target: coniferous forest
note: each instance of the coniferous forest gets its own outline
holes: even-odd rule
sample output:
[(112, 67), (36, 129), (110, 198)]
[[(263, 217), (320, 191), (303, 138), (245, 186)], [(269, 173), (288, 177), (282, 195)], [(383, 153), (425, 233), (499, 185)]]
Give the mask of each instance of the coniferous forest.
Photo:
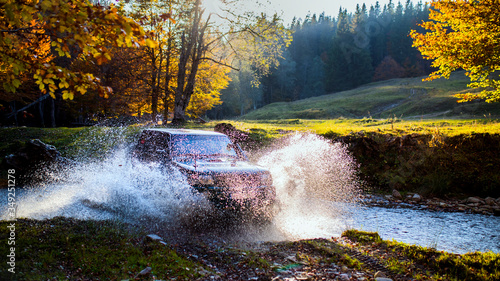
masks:
[(271, 103), (293, 101), (351, 89), (367, 83), (395, 78), (424, 76), (431, 72), (430, 62), (423, 59), (418, 50), (412, 46), (412, 40), (408, 35), (412, 29), (420, 30), (417, 24), (428, 19), (429, 7), (421, 1), (417, 3), (408, 0), (404, 3), (391, 1), (382, 7), (378, 2), (369, 8), (364, 4), (359, 4), (354, 12), (341, 8), (336, 16), (330, 16), (325, 13), (308, 15), (303, 19), (294, 19), (289, 27), (293, 33), (293, 41), (283, 54), (278, 66), (273, 68), (270, 74), (262, 77), (257, 86), (252, 83), (251, 69), (245, 67), (230, 73), (231, 81), (228, 87), (222, 91), (222, 104), (208, 113), (211, 118), (224, 118), (243, 115), (255, 109)]

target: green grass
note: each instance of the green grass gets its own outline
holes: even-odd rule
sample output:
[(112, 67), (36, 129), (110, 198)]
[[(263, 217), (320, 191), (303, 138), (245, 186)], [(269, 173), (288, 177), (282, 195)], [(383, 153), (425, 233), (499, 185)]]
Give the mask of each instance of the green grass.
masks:
[[(15, 224), (15, 244), (16, 260), (15, 275), (7, 271), (7, 266), (2, 266), (0, 273), (0, 280), (123, 280), (127, 279), (136, 280), (151, 280), (151, 275), (160, 279), (178, 278), (176, 280), (191, 280), (200, 277), (198, 270), (204, 271), (201, 266), (179, 255), (173, 250), (156, 242), (144, 240), (145, 235), (118, 222), (110, 221), (81, 221), (68, 218), (55, 218), (50, 220), (18, 220)], [(137, 274), (148, 266), (152, 268), (151, 274), (147, 279), (142, 278), (136, 279)], [(6, 241), (11, 233), (3, 230), (0, 234), (0, 241)], [(7, 256), (8, 247), (1, 247), (0, 251), (3, 257)], [(6, 230), (10, 222), (1, 221), (0, 228)]]
[(405, 120), (396, 118), (376, 119), (371, 118), (357, 119), (352, 119), (341, 118), (337, 119), (321, 120), (299, 119), (267, 120), (251, 120), (237, 121), (231, 120), (219, 121), (215, 121), (202, 125), (189, 125), (194, 128), (211, 129), (218, 123), (223, 122), (230, 123), (238, 129), (251, 133), (258, 134), (264, 139), (275, 139), (292, 132), (309, 132), (321, 135), (334, 136), (345, 136), (360, 132), (367, 133), (388, 134), (398, 136), (416, 133), (418, 134), (429, 135), (437, 134), (445, 136), (451, 136), (487, 133), (491, 134), (500, 133), (500, 119), (437, 119), (415, 120)]
[[(332, 136), (345, 136), (359, 132), (389, 134), (398, 136), (415, 133), (422, 134), (437, 134), (445, 136), (452, 136), (488, 133), (492, 134), (500, 133), (500, 119), (487, 118), (479, 119), (441, 119), (407, 120), (395, 118), (375, 118), (352, 119), (341, 118), (320, 120), (300, 119), (264, 120), (253, 120), (237, 121), (231, 120), (215, 121), (204, 124), (187, 123), (186, 127), (198, 129), (212, 130), (215, 125), (222, 122), (230, 123), (238, 129), (248, 132), (256, 142), (268, 143), (273, 140), (293, 132), (309, 132), (321, 135)], [(0, 128), (0, 155), (4, 156), (17, 150), (26, 141), (37, 138), (48, 144), (54, 145), (65, 157), (90, 156), (96, 156), (103, 155), (103, 151), (107, 151), (111, 148), (127, 142), (133, 142), (142, 126), (130, 126), (123, 128), (108, 127), (48, 128), (18, 127), (10, 128)]]
[(284, 102), (269, 104), (260, 109), (251, 112), (242, 117), (243, 120), (303, 119), (318, 119), (351, 118), (357, 119), (366, 118), (388, 118), (392, 116), (402, 117), (406, 119), (424, 119), (440, 117), (451, 118), (481, 118), (485, 116), (500, 117), (500, 104), (489, 104), (482, 102), (458, 103), (454, 95), (471, 91), (466, 85), (470, 82), (463, 72), (456, 72), (448, 79), (441, 79), (423, 83), (422, 78), (409, 78), (395, 79), (368, 84), (355, 89), (292, 102)]
[(363, 246), (369, 246), (388, 253), (385, 255), (375, 255), (374, 257), (378, 259), (394, 272), (401, 273), (411, 273), (415, 279), (420, 280), (500, 280), (500, 255), (492, 252), (477, 252), (460, 255), (435, 250), (435, 249), (393, 241), (381, 240), (377, 233), (352, 230), (348, 230), (341, 235)]
[(105, 152), (125, 142), (133, 139), (140, 129), (140, 126), (130, 126), (128, 127), (89, 127), (67, 128), (66, 127), (52, 128), (20, 127), (0, 128), (0, 154), (2, 157), (17, 150), (27, 141), (31, 139), (39, 139), (45, 143), (55, 146), (64, 157), (83, 157), (81, 156), (96, 157), (105, 155)]

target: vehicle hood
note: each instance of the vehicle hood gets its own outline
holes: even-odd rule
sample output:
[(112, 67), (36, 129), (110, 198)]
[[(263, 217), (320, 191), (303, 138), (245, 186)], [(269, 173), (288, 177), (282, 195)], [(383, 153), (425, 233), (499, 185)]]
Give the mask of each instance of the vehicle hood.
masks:
[(234, 159), (174, 159), (172, 162), (176, 165), (186, 170), (199, 172), (200, 173), (223, 173), (232, 172), (236, 173), (240, 172), (245, 173), (254, 173), (267, 172), (268, 170), (262, 167), (257, 166), (245, 161), (234, 161)]

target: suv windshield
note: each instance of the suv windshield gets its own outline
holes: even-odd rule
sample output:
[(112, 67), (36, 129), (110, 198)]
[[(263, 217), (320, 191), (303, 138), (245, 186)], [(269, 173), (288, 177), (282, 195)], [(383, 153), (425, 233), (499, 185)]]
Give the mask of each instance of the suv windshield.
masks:
[(172, 144), (172, 156), (189, 156), (193, 155), (200, 156), (224, 156), (237, 157), (237, 154), (229, 138), (222, 136), (187, 135), (174, 135), (171, 142)]

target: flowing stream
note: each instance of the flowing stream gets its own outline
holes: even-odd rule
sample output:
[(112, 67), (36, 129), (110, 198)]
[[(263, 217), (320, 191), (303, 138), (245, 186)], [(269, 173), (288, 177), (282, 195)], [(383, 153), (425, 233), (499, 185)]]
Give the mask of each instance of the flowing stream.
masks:
[[(375, 207), (365, 207), (360, 203), (361, 189), (356, 176), (357, 165), (341, 144), (333, 144), (313, 134), (297, 134), (289, 137), (268, 151), (260, 152), (261, 156), (254, 156), (259, 165), (269, 168), (273, 176), (280, 205), (280, 210), (267, 227), (254, 227), (246, 221), (232, 222), (228, 231), (222, 232), (213, 231), (220, 227), (220, 217), (203, 195), (193, 193), (182, 174), (175, 169), (163, 169), (157, 164), (147, 164), (136, 162), (130, 158), (129, 150), (124, 144), (102, 159), (81, 162), (64, 170), (50, 171), (51, 179), (35, 186), (16, 189), (17, 218), (45, 219), (58, 216), (97, 220), (116, 219), (140, 225), (148, 225), (166, 232), (175, 232), (179, 235), (201, 232), (214, 236), (224, 235), (223, 239), (242, 239), (246, 241), (275, 241), (338, 236), (348, 228), (379, 232), (382, 238), (420, 245), (457, 253), (472, 251), (492, 251), (500, 254), (500, 218), (491, 216), (437, 212), (407, 209), (391, 209)], [(7, 206), (7, 191), (3, 189), (0, 193), (2, 206)], [(7, 208), (1, 207), (0, 219), (8, 219)]]

